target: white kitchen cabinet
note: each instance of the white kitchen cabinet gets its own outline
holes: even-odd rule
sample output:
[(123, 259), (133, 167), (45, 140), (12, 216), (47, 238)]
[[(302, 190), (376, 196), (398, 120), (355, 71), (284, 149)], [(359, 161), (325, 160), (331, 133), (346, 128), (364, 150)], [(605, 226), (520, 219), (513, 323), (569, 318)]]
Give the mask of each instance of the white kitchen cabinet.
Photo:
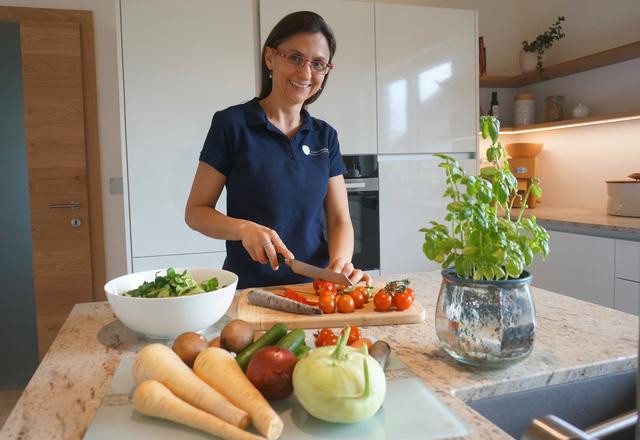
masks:
[(640, 282), (640, 242), (621, 240), (615, 240), (616, 245), (615, 262), (615, 277), (623, 279), (638, 282)]
[(260, 41), (262, 46), (269, 33), (280, 19), (292, 12), (306, 10), (315, 12), (322, 16), (332, 29), (337, 41), (337, 50), (333, 60), (334, 68), (330, 73), (326, 86), (318, 100), (310, 105), (308, 109), (312, 115), (327, 122), (337, 130), (342, 154), (377, 154), (376, 123), (375, 42), (374, 29), (374, 4), (362, 2), (333, 0), (260, 0)]
[[(122, 86), (126, 140), (123, 153), (130, 246), (130, 258), (224, 251), (224, 242), (206, 237), (188, 228), (184, 221), (184, 210), (202, 146), (215, 111), (249, 100), (255, 95), (255, 40), (253, 4), (252, 0), (191, 0), (180, 2), (169, 0), (121, 0)], [(224, 212), (226, 202), (223, 194), (217, 208)]]
[(546, 261), (541, 262), (537, 255), (530, 270), (533, 275), (533, 285), (551, 291), (612, 308), (614, 307), (614, 270), (615, 240), (610, 238), (598, 237), (554, 231), (550, 231), (550, 254)]
[(616, 309), (625, 312), (640, 315), (640, 283), (632, 281), (616, 278), (615, 281), (614, 305)]
[(475, 11), (469, 10), (386, 4), (375, 3), (378, 125), (378, 153), (475, 152), (477, 141), (478, 84), (477, 51), (477, 16)]
[[(381, 273), (383, 275), (441, 269), (439, 264), (429, 261), (423, 253), (424, 234), (418, 231), (421, 227), (430, 226), (429, 221), (434, 220), (444, 222), (448, 200), (442, 197), (446, 187), (444, 171), (437, 166), (442, 160), (431, 155), (401, 155), (399, 156), (379, 156), (380, 237)], [(475, 174), (477, 165), (474, 159), (459, 156), (458, 160), (467, 173)]]
[(165, 269), (169, 267), (179, 268), (184, 267), (195, 267), (222, 268), (223, 263), (226, 256), (226, 252), (215, 252), (213, 253), (185, 254), (150, 257), (139, 257), (133, 258), (133, 271), (135, 272), (159, 269)]

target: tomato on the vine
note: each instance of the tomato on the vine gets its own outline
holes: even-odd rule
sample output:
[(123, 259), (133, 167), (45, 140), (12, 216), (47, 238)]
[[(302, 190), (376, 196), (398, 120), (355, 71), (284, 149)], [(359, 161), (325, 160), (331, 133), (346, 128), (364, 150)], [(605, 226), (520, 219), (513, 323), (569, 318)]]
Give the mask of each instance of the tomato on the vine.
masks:
[(332, 341), (334, 337), (336, 337), (332, 330), (327, 328), (323, 328), (317, 335), (315, 341), (315, 345), (316, 347), (320, 347), (325, 345), (329, 345), (326, 343)]
[(407, 294), (408, 293), (412, 300), (412, 304), (415, 300), (415, 292), (412, 288), (408, 287), (406, 289)]
[[(347, 341), (347, 345), (350, 345), (361, 338), (361, 331), (358, 327), (354, 326), (350, 326), (350, 333)], [(345, 329), (343, 329), (339, 335), (343, 335), (345, 331)]]
[(411, 307), (413, 300), (410, 294), (406, 291), (395, 293), (393, 296), (392, 302), (395, 307), (400, 311), (404, 311)]
[(320, 297), (318, 305), (321, 311), (326, 314), (334, 313), (336, 310), (336, 301), (334, 296), (330, 295), (324, 295)]
[(355, 303), (353, 299), (350, 295), (346, 294), (340, 294), (337, 301), (337, 306), (338, 312), (343, 313), (351, 313), (355, 311)]
[(334, 285), (330, 283), (331, 284), (325, 284), (320, 286), (318, 292), (319, 297), (326, 296), (334, 296), (337, 294), (337, 290), (336, 290)]
[(355, 309), (360, 309), (364, 307), (365, 301), (365, 296), (362, 291), (357, 288), (350, 292), (349, 293), (349, 297), (350, 295), (353, 299), (355, 304)]
[(392, 303), (392, 297), (388, 292), (382, 289), (374, 296), (374, 300), (373, 298), (375, 309), (378, 311), (389, 311), (391, 307)]
[(358, 348), (364, 345), (366, 345), (368, 350), (368, 352), (370, 352), (373, 344), (371, 340), (368, 338), (362, 338), (353, 342), (351, 345), (354, 348)]

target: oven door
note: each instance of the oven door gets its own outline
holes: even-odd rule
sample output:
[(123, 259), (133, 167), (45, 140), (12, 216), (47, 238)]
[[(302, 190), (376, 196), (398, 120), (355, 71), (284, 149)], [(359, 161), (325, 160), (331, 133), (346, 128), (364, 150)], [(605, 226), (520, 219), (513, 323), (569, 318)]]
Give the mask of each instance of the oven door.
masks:
[(355, 267), (365, 271), (378, 270), (380, 265), (379, 207), (378, 178), (359, 178), (357, 179), (345, 179), (348, 195), (348, 201), (351, 218), (354, 230), (354, 252), (352, 261)]

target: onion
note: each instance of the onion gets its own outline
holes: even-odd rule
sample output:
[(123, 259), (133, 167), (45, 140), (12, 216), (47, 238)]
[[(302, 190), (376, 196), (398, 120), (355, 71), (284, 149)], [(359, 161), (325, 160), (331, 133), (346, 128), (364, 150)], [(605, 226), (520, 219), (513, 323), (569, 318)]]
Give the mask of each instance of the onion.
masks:
[(246, 374), (249, 379), (267, 400), (277, 400), (286, 398), (293, 393), (292, 376), (294, 368), (297, 362), (297, 358), (294, 353), (289, 350), (274, 346), (267, 346), (256, 352), (250, 361), (247, 367)]

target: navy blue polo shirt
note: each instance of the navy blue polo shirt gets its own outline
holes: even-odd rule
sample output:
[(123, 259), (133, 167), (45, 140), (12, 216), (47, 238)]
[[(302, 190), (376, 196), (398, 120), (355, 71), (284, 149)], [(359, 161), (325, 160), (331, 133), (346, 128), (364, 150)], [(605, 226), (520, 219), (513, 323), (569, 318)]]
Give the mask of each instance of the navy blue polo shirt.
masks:
[[(301, 110), (302, 126), (291, 140), (269, 121), (257, 98), (215, 113), (199, 159), (208, 164), (226, 176), (227, 204), (227, 216), (249, 220), (275, 230), (288, 248), (298, 260), (322, 267), (328, 265), (328, 248), (322, 230), (323, 203), (327, 192), (329, 178), (347, 172), (342, 160), (336, 131), (324, 121), (311, 117), (305, 109)], [(223, 268), (239, 275), (238, 288), (308, 282), (310, 279), (294, 274), (286, 265), (280, 265), (279, 271), (273, 271), (269, 264), (261, 264), (253, 261), (240, 241), (226, 241), (227, 254)]]

